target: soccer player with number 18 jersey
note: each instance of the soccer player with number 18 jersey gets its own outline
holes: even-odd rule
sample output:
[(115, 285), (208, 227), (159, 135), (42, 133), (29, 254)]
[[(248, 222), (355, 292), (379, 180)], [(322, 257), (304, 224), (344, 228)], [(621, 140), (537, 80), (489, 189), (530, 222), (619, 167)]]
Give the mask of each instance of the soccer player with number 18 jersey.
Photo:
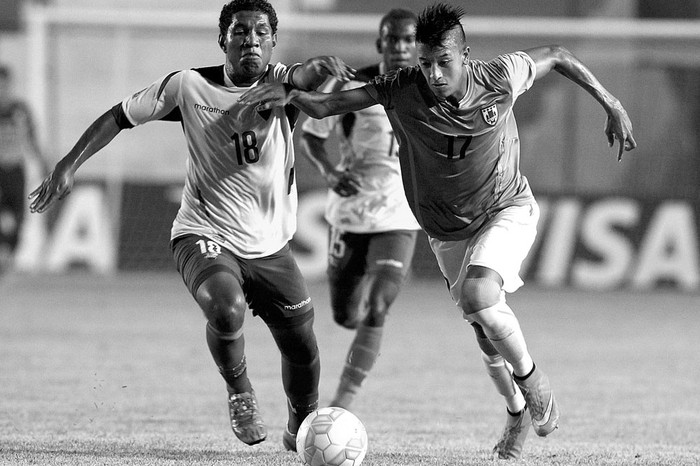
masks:
[(33, 193), (32, 211), (41, 213), (70, 192), (77, 168), (123, 130), (157, 120), (181, 122), (189, 154), (181, 206), (172, 227), (171, 246), (179, 273), (207, 319), (206, 338), (212, 356), (226, 384), (231, 426), (238, 439), (252, 446), (266, 439), (267, 432), (247, 370), (243, 326), (247, 308), (265, 321), (281, 353), (282, 377), (289, 415), (282, 441), (287, 449), (295, 449), (295, 434), (306, 415), (318, 406), (319, 358), (313, 326), (313, 303), (288, 245), (296, 226), (297, 204), (292, 133), (299, 111), (290, 106), (261, 112), (237, 102), (244, 91), (264, 83), (278, 83), (313, 90), (329, 76), (346, 79), (354, 74), (339, 58), (319, 57), (291, 66), (269, 63), (277, 38), (277, 15), (267, 0), (234, 0), (224, 6), (219, 17), (219, 46), (226, 58), (223, 65), (178, 71), (167, 75), (111, 108), (91, 125), (70, 152), (56, 166), (54, 170)]

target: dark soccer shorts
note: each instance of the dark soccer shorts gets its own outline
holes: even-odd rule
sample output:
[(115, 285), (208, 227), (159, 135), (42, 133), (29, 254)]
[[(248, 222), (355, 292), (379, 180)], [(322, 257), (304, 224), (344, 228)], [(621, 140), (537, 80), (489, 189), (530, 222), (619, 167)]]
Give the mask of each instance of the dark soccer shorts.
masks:
[(398, 230), (375, 233), (357, 233), (347, 232), (333, 227), (329, 231), (328, 275), (332, 281), (342, 281), (349, 278), (383, 271), (395, 276), (398, 281), (402, 281), (409, 272), (418, 232), (417, 230)]
[(229, 273), (238, 281), (245, 295), (249, 307), (255, 315), (259, 315), (268, 325), (278, 327), (292, 327), (303, 323), (313, 318), (313, 305), (304, 279), (294, 259), (288, 244), (279, 251), (263, 258), (245, 259), (238, 257), (215, 241), (208, 237), (197, 235), (186, 235), (171, 240), (171, 248), (177, 268), (192, 296), (196, 296), (197, 290), (206, 279), (219, 272)]

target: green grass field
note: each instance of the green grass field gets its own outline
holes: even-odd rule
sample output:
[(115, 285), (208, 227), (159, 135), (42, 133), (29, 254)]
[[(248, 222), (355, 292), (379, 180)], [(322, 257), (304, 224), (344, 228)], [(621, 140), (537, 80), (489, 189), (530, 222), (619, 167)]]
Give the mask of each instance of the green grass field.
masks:
[[(287, 413), (279, 375), (279, 355), (264, 324), (250, 315), (246, 323), (249, 370), (269, 431), (268, 441), (251, 448), (236, 440), (229, 428), (224, 386), (205, 347), (203, 317), (176, 274), (92, 278), (81, 274), (62, 276), (9, 276), (0, 285), (0, 465), (297, 465), (297, 456), (284, 451), (280, 440)], [(549, 375), (563, 411), (559, 429), (544, 440), (531, 433), (520, 465), (700, 465), (700, 337), (700, 296), (677, 293), (594, 293), (532, 289), (527, 286), (508, 299), (520, 320), (534, 358)], [(410, 280), (391, 311), (382, 355), (353, 411), (365, 422), (371, 449), (362, 465), (468, 465), (499, 464), (489, 454), (505, 419), (505, 408), (484, 371), (472, 332), (453, 306), (442, 283)], [(317, 314), (316, 327), (322, 359), (321, 405), (330, 401), (352, 333), (332, 324), (325, 284), (311, 283)]]

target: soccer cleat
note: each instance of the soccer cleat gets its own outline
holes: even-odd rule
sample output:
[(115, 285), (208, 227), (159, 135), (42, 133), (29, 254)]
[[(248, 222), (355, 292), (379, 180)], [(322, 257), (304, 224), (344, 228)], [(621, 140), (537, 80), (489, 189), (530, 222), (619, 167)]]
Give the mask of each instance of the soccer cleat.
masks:
[(283, 436), (283, 444), (286, 450), (292, 451), (296, 451), (296, 438), (298, 430), (300, 426), (307, 416), (318, 408), (318, 401), (315, 402), (309, 405), (297, 406), (292, 405), (289, 399), (287, 399), (287, 403), (289, 418)]
[(557, 404), (547, 376), (536, 366), (532, 373), (524, 380), (514, 377), (525, 398), (528, 409), (529, 407), (533, 427), (537, 435), (543, 437), (551, 433), (558, 427), (559, 413), (559, 409)]
[(529, 431), (531, 420), (530, 412), (526, 407), (516, 415), (512, 415), (509, 411), (507, 414), (507, 418), (505, 427), (501, 437), (493, 449), (494, 456), (499, 459), (516, 459), (520, 458), (525, 440)]
[(234, 433), (239, 440), (249, 445), (255, 445), (265, 440), (267, 435), (265, 424), (260, 414), (254, 392), (237, 393), (230, 394), (228, 401), (231, 426)]
[(297, 451), (296, 444), (296, 434), (293, 434), (290, 432), (288, 427), (285, 427), (285, 432), (284, 430), (282, 441), (283, 439), (283, 444), (286, 450), (295, 452)]
[(329, 406), (334, 407), (338, 407), (348, 409), (358, 394), (360, 390), (360, 386), (353, 383), (349, 381), (343, 379), (340, 384), (336, 392), (336, 394), (333, 400)]

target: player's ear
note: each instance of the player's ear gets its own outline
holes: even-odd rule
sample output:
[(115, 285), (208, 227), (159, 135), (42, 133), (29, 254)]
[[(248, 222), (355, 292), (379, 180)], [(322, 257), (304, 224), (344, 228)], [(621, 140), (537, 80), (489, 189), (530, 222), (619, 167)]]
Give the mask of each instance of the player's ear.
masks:
[(275, 47), (277, 43), (277, 35), (276, 33), (272, 35), (272, 46)]
[(463, 52), (462, 57), (463, 64), (466, 65), (469, 61), (470, 48), (467, 46)]
[(223, 35), (219, 34), (218, 39), (218, 43), (223, 52), (226, 53), (227, 50), (226, 45), (225, 37)]

